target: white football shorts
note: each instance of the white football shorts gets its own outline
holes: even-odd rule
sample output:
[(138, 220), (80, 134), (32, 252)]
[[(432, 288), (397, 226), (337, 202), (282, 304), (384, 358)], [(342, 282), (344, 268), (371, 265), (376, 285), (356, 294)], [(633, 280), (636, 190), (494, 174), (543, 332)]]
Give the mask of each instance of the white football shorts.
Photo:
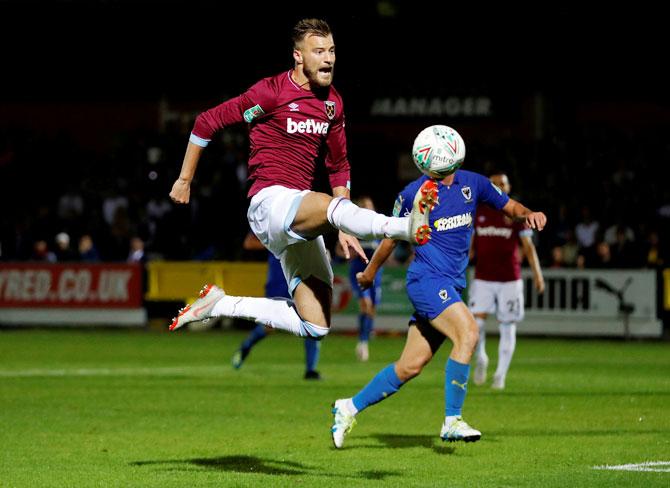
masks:
[(291, 295), (300, 282), (312, 276), (321, 280), (332, 288), (333, 280), (333, 274), (327, 250), (322, 235), (310, 241), (293, 232), (290, 228), (302, 199), (310, 191), (291, 189), (282, 186), (276, 185), (262, 189), (252, 197), (247, 214), (248, 221), (251, 229), (268, 250), (280, 260)]
[(472, 283), (469, 290), (469, 306), (472, 314), (481, 313), (491, 314), (496, 313), (497, 320), (502, 323), (521, 322), (524, 317), (524, 305), (523, 282), (521, 279), (515, 281), (505, 282), (497, 282), (475, 279)]

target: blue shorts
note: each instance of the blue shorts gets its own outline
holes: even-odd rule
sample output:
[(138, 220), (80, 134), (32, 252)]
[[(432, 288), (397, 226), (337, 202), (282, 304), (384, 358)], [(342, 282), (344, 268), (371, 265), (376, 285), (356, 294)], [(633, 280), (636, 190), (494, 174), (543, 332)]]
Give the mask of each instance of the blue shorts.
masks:
[(441, 276), (431, 276), (429, 275), (418, 278), (412, 277), (408, 277), (407, 282), (407, 291), (409, 298), (415, 309), (415, 315), (418, 317), (431, 320), (438, 316), (447, 308), (455, 303), (462, 302), (461, 293), (463, 289), (459, 287), (455, 287), (451, 279)]
[(356, 279), (356, 273), (361, 272), (365, 269), (366, 265), (360, 266), (354, 265), (352, 261), (349, 275), (351, 288), (359, 299), (368, 298), (371, 300), (373, 305), (378, 305), (381, 301), (382, 289), (381, 285), (383, 269), (380, 269), (375, 276), (375, 278), (371, 287), (365, 290), (361, 289)]
[(265, 297), (275, 297), (292, 298), (288, 290), (288, 286), (279, 260), (270, 253), (268, 260), (268, 269), (267, 280), (265, 286)]

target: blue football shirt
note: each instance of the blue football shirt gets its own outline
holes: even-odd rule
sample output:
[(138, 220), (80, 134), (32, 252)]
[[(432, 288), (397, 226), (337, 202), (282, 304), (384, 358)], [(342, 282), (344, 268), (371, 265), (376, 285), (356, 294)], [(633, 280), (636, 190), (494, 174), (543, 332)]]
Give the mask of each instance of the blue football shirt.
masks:
[[(415, 258), (408, 268), (407, 279), (429, 275), (446, 277), (457, 288), (465, 289), (466, 283), (465, 272), (469, 261), (468, 257), (476, 207), (480, 203), (485, 203), (499, 210), (509, 201), (509, 197), (486, 178), (480, 174), (464, 170), (458, 170), (451, 185), (438, 184), (439, 204), (430, 213), (429, 222), (432, 232), (430, 241), (426, 244), (415, 248)], [(423, 176), (409, 184), (398, 194), (393, 211), (394, 216), (410, 215), (415, 194), (428, 177)]]

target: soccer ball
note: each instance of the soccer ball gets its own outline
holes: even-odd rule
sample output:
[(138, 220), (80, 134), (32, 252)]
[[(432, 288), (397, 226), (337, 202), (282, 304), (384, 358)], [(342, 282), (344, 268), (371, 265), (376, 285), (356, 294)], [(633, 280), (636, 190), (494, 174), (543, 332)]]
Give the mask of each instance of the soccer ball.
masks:
[(453, 173), (462, 165), (466, 153), (464, 141), (457, 131), (450, 127), (443, 125), (433, 125), (422, 130), (415, 139), (412, 151), (413, 160), (418, 169), (431, 178), (441, 179)]

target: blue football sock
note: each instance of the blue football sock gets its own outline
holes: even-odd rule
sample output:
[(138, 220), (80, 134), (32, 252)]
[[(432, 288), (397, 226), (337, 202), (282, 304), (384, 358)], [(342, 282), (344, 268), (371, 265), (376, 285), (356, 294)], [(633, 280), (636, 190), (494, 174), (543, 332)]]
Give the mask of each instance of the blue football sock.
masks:
[(368, 340), (366, 334), (366, 315), (362, 313), (359, 313), (358, 317), (359, 333), (359, 341), (366, 341)]
[(362, 314), (362, 320), (360, 315), (359, 318), (359, 323), (361, 323), (359, 330), (359, 340), (363, 342), (368, 342), (370, 338), (373, 327), (374, 321), (374, 317), (367, 315)]
[(261, 340), (266, 337), (267, 334), (265, 328), (262, 324), (257, 324), (255, 328), (251, 330), (251, 331), (247, 337), (243, 342), (240, 347), (245, 357), (254, 345)]
[(321, 342), (310, 338), (306, 338), (304, 342), (305, 351), (306, 371), (315, 371), (317, 367), (319, 359), (320, 351), (320, 346)]
[(467, 384), (470, 368), (469, 364), (463, 364), (449, 358), (446, 364), (445, 373), (445, 403), (446, 407), (445, 416), (460, 416), (467, 391)]
[(359, 326), (359, 341), (363, 342), (367, 342), (369, 341), (374, 324), (374, 317), (366, 314), (359, 314), (358, 318)]
[(359, 412), (371, 405), (375, 404), (393, 394), (404, 384), (398, 377), (394, 369), (394, 364), (391, 364), (382, 370), (359, 392), (352, 399), (354, 405)]

